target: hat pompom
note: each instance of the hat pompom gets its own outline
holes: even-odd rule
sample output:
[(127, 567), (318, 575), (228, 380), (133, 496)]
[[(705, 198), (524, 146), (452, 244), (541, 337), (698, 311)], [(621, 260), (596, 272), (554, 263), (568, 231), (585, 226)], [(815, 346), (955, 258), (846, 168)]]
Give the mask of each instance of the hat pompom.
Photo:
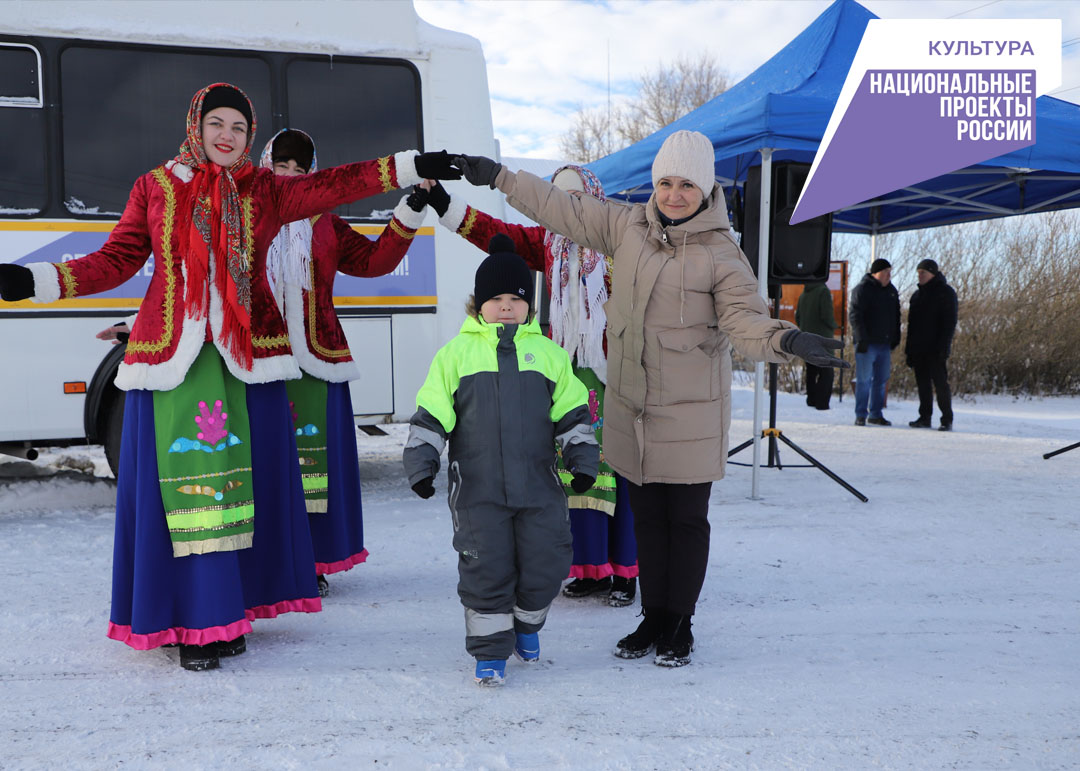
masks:
[(489, 254), (502, 253), (508, 252), (516, 254), (516, 249), (513, 240), (507, 234), (499, 232), (493, 235), (489, 242), (487, 250)]

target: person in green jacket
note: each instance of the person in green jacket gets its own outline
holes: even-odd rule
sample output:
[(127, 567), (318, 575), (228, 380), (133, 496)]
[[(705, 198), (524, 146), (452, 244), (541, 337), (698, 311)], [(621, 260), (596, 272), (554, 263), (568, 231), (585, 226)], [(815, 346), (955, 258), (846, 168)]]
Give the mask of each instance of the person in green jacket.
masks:
[[(798, 301), (795, 315), (796, 323), (800, 330), (813, 333), (826, 338), (832, 338), (837, 325), (834, 314), (832, 294), (824, 282), (806, 284)], [(807, 392), (807, 405), (822, 410), (828, 410), (833, 384), (834, 373), (832, 367), (823, 367), (805, 362), (805, 377)]]
[(571, 565), (572, 547), (568, 504), (557, 469), (557, 449), (572, 477), (571, 488), (580, 495), (595, 483), (600, 459), (586, 387), (574, 374), (568, 352), (544, 335), (532, 313), (533, 283), (530, 271), (507, 235), (499, 233), (490, 240), (488, 256), (476, 271), (475, 288), (461, 332), (438, 351), (419, 394), (402, 460), (412, 488), (421, 498), (432, 497), (442, 450), (448, 439), (448, 499), (454, 527), (453, 545), (458, 554), (458, 592), (465, 609), (467, 651), (476, 659), (475, 680), (481, 685), (500, 685), (504, 681), (506, 662), (512, 652), (525, 663), (539, 662), (538, 633)]

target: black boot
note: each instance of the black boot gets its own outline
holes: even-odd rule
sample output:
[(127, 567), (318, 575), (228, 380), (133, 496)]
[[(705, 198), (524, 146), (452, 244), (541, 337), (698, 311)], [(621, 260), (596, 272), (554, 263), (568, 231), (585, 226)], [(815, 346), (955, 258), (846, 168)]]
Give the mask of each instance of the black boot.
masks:
[(319, 574), (317, 577), (317, 581), (318, 591), (320, 598), (326, 598), (329, 594), (329, 586), (325, 575)]
[(620, 658), (633, 659), (644, 657), (651, 651), (662, 635), (664, 628), (665, 611), (661, 609), (655, 609), (643, 608), (642, 613), (644, 617), (636, 630), (619, 641), (614, 651), (614, 655)]
[(563, 588), (562, 592), (565, 596), (573, 598), (579, 598), (602, 592), (607, 592), (611, 586), (611, 576), (602, 579), (580, 578), (573, 580)]
[(691, 630), (691, 616), (674, 614), (669, 612), (666, 617), (666, 621), (661, 638), (657, 642), (654, 663), (659, 666), (668, 667), (680, 667), (690, 663), (691, 659), (690, 655), (694, 648), (694, 640)]
[(180, 645), (180, 663), (183, 668), (190, 671), (200, 671), (218, 668), (220, 663), (216, 644), (211, 643), (207, 645)]
[(217, 644), (217, 652), (219, 657), (229, 657), (239, 655), (246, 651), (246, 640), (244, 634), (230, 641), (219, 641)]
[(634, 601), (636, 593), (637, 578), (626, 578), (619, 576), (613, 576), (611, 587), (608, 597), (608, 604), (614, 607), (625, 607), (631, 605)]

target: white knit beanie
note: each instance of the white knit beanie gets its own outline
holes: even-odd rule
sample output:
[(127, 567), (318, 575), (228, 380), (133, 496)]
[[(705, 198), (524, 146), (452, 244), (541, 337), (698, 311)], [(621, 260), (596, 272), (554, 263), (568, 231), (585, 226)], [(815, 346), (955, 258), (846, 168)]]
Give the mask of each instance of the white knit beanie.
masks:
[(712, 191), (715, 180), (714, 166), (715, 158), (712, 143), (704, 134), (695, 131), (681, 130), (670, 135), (663, 143), (654, 160), (652, 167), (652, 181), (654, 188), (663, 177), (680, 177), (688, 179), (700, 188), (706, 198)]

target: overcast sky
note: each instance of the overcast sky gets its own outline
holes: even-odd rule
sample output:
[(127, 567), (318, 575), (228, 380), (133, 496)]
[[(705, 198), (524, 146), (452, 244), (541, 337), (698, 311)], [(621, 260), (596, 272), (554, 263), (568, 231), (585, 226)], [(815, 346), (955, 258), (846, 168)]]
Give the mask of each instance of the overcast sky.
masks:
[[(413, 0), (420, 17), (437, 26), (470, 34), (481, 41), (486, 58), (495, 134), (506, 157), (560, 158), (559, 139), (579, 106), (598, 107), (607, 104), (609, 87), (613, 99), (635, 93), (639, 76), (684, 54), (692, 58), (709, 49), (736, 83), (777, 52), (830, 5), (829, 0), (610, 0), (603, 2), (571, 0)], [(1062, 18), (1063, 78), (1055, 96), (1080, 104), (1080, 0), (861, 0), (862, 4), (880, 18)]]

